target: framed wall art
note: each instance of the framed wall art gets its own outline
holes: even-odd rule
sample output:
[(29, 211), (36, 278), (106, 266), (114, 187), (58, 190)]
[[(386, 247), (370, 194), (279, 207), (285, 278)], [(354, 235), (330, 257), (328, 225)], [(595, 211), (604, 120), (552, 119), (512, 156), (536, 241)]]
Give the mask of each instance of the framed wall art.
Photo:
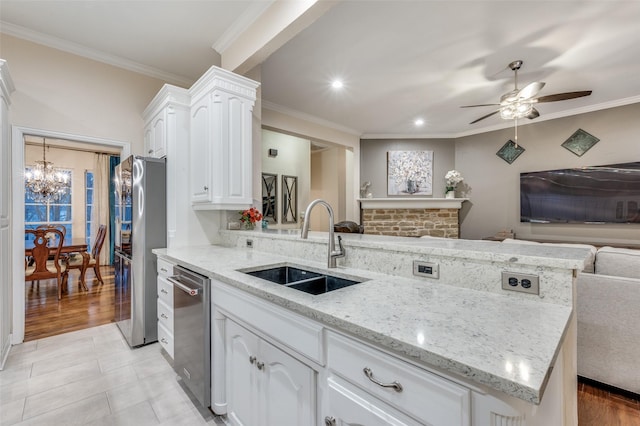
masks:
[(388, 176), (388, 195), (432, 195), (433, 152), (434, 151), (389, 151), (387, 154)]
[(297, 223), (297, 176), (289, 176), (283, 175), (281, 188), (283, 193), (282, 196), (282, 216), (281, 223), (285, 224), (290, 223)]
[(277, 202), (277, 174), (262, 173), (262, 210), (263, 218), (270, 223), (277, 223), (277, 210), (276, 206)]

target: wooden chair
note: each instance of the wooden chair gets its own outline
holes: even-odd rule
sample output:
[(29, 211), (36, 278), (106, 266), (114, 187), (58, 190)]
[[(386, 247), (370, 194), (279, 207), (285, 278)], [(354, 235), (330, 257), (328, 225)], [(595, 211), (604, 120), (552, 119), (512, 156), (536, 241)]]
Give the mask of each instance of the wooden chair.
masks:
[(72, 257), (65, 259), (65, 264), (66, 268), (65, 273), (65, 282), (69, 269), (80, 269), (81, 273), (80, 277), (80, 281), (85, 288), (84, 282), (86, 270), (90, 267), (93, 268), (96, 277), (101, 284), (104, 284), (100, 271), (100, 266), (99, 257), (106, 235), (106, 225), (100, 225), (97, 232), (93, 247), (90, 253), (83, 253), (83, 257)]
[[(66, 271), (65, 265), (60, 263), (60, 253), (64, 240), (64, 235), (59, 229), (38, 229), (34, 230), (26, 229), (25, 234), (34, 236), (33, 247), (31, 251), (31, 257), (33, 260), (33, 265), (25, 264), (25, 281), (30, 281), (55, 278), (57, 280), (58, 294), (58, 300), (60, 300), (62, 291), (63, 281), (63, 275)], [(48, 260), (53, 251), (53, 260)], [(48, 236), (53, 236), (56, 238), (48, 238)]]

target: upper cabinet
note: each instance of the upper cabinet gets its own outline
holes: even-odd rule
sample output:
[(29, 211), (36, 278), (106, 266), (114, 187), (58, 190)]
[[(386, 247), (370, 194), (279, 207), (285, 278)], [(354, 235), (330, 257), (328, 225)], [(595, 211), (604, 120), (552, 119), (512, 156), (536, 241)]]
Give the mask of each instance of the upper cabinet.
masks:
[(190, 97), (187, 89), (165, 84), (144, 111), (143, 116), (145, 125), (144, 132), (145, 156), (159, 158), (167, 156), (169, 145), (173, 143), (179, 143), (186, 145), (188, 138), (188, 112), (190, 105)]
[(209, 69), (189, 90), (191, 97), (190, 124), (190, 148), (189, 153), (191, 201), (194, 209), (199, 210), (209, 209), (228, 210), (244, 209), (252, 205), (252, 112), (259, 83), (214, 66)]

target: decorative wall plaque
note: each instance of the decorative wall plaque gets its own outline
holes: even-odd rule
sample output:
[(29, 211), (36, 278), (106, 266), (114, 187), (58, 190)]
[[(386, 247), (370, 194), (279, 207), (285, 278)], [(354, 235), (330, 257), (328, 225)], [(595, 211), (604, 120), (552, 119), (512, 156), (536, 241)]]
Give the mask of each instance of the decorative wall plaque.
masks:
[(520, 144), (516, 145), (512, 140), (508, 140), (500, 149), (496, 154), (498, 156), (505, 161), (511, 165), (525, 150)]
[(580, 157), (599, 141), (599, 139), (585, 131), (581, 129), (579, 129), (571, 135), (562, 145), (562, 146), (570, 151), (576, 155)]

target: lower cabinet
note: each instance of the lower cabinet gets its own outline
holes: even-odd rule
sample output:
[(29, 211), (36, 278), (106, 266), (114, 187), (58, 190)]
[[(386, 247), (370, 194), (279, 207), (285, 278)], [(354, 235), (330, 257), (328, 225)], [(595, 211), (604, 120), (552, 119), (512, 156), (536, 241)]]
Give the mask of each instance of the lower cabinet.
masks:
[(255, 426), (287, 426), (314, 425), (316, 412), (316, 374), (314, 370), (228, 318), (225, 327), (227, 402), (227, 413), (229, 422), (234, 425)]
[(174, 356), (174, 347), (173, 324), (174, 320), (173, 309), (173, 285), (166, 279), (172, 274), (173, 268), (172, 264), (162, 259), (158, 259), (157, 266), (157, 304), (158, 340), (160, 344), (172, 360)]

